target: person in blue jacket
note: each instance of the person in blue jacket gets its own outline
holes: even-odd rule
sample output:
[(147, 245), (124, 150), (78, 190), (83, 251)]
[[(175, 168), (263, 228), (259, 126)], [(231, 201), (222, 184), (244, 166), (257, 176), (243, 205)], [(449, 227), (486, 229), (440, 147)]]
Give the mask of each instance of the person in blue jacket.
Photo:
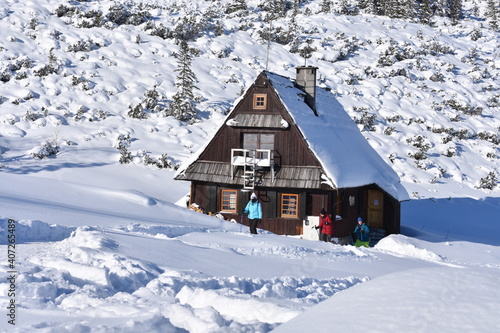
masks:
[(252, 192), (250, 200), (244, 210), (243, 213), (248, 215), (250, 229), (250, 233), (253, 234), (257, 234), (257, 225), (261, 222), (262, 216), (262, 206), (260, 202), (259, 202), (256, 194)]
[(370, 231), (369, 227), (365, 224), (361, 217), (358, 217), (358, 225), (355, 227), (354, 232), (356, 235), (357, 239), (355, 243), (356, 248), (357, 247), (363, 246), (365, 247), (369, 247), (369, 241)]

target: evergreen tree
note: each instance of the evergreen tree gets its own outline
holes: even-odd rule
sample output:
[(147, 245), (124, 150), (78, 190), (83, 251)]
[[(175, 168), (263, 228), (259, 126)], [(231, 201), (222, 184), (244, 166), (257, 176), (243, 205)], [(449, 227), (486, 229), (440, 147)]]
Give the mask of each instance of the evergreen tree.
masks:
[(462, 0), (451, 0), (450, 7), (450, 17), (453, 25), (459, 24), (458, 23), (458, 22), (462, 17), (463, 13)]
[(392, 18), (409, 19), (414, 17), (415, 13), (414, 9), (415, 5), (415, 0), (385, 0), (385, 15), (386, 15)]
[(359, 3), (360, 8), (366, 10), (366, 12), (374, 15), (378, 15), (379, 13), (379, 0), (360, 0)]
[(489, 19), (489, 23), (492, 29), (494, 30), (498, 30), (499, 26), (497, 18), (498, 6), (495, 2), (497, 1), (493, 0), (487, 0), (487, 14), (486, 14)]
[(431, 4), (431, 0), (421, 0), (419, 6), (419, 19), (421, 23), (427, 25), (432, 26), (433, 24), (433, 12)]
[(376, 0), (358, 0), (358, 6), (359, 8), (367, 13), (372, 14), (376, 14)]
[(329, 13), (331, 12), (331, 8), (332, 2), (329, 0), (323, 0), (321, 4), (321, 12), (324, 13)]
[(377, 16), (378, 15), (389, 15), (387, 14), (388, 10), (389, 12), (391, 11), (386, 9), (390, 7), (389, 6), (388, 2), (393, 0), (375, 0), (374, 3)]
[(265, 20), (267, 22), (278, 19), (278, 18), (282, 18), (286, 16), (287, 6), (287, 1), (285, 0), (274, 0), (270, 1), (265, 1), (260, 5), (259, 5), (263, 10), (267, 12), (267, 14)]
[(297, 16), (299, 12), (299, 0), (294, 0), (291, 19), (290, 18), (290, 23), (288, 27), (288, 33), (287, 40), (290, 46), (290, 52), (294, 53), (298, 52), (298, 48), (300, 44), (301, 41), (300, 36), (300, 28), (297, 23)]
[(349, 13), (349, 4), (347, 0), (340, 0), (340, 13), (344, 15), (348, 15)]
[(228, 14), (239, 11), (247, 10), (247, 6), (245, 0), (233, 0), (233, 2), (226, 5), (226, 13)]
[(190, 48), (186, 40), (180, 40), (180, 50), (176, 57), (178, 60), (178, 66), (175, 71), (178, 73), (175, 84), (178, 90), (177, 91), (172, 98), (169, 108), (169, 113), (176, 118), (182, 121), (189, 121), (193, 119), (196, 114), (193, 89), (198, 89), (195, 85), (196, 77), (193, 71), (191, 70), (192, 56), (193, 49)]

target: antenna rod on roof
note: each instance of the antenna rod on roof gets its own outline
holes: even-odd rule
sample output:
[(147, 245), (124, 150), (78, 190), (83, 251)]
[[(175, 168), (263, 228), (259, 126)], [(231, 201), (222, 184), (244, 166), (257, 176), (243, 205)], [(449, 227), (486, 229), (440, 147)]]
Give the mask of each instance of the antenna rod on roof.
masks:
[(268, 69), (269, 59), (269, 55), (271, 40), (270, 41), (271, 37), (272, 25), (272, 21), (270, 18), (269, 22), (269, 26), (268, 39), (266, 55), (266, 72)]

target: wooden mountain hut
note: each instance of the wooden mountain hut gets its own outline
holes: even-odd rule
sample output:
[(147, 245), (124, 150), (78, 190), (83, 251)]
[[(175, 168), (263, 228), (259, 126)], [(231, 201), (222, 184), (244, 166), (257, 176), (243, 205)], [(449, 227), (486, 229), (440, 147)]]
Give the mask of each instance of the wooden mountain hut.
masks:
[(296, 67), (296, 80), (266, 71), (262, 72), (239, 100), (210, 141), (177, 171), (175, 180), (191, 181), (190, 203), (195, 203), (208, 212), (218, 212), (226, 218), (238, 221), (252, 193), (256, 193), (263, 206), (262, 228), (277, 234), (288, 235), (309, 235), (316, 218), (323, 207), (331, 216), (339, 218), (334, 224), (334, 237), (344, 239), (352, 233), (358, 217), (362, 217), (372, 229), (378, 229), (383, 234), (400, 233), (400, 202), (408, 199), (408, 194), (401, 184), (399, 177), (368, 143), (352, 120), (331, 92), (316, 86), (317, 67)]

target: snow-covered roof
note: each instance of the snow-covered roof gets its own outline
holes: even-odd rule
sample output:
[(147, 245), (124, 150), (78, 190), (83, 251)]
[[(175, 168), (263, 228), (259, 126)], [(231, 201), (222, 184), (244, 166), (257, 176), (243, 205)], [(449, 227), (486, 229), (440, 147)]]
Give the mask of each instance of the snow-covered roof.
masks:
[(333, 183), (334, 187), (341, 188), (357, 187), (372, 184), (376, 184), (396, 199), (402, 201), (410, 199), (406, 190), (401, 184), (399, 176), (381, 157), (370, 145), (363, 136), (354, 122), (335, 98), (332, 93), (320, 88), (316, 89), (316, 117), (311, 109), (304, 101), (304, 92), (294, 86), (294, 84), (289, 78), (272, 73), (266, 72), (267, 77), (301, 132), (310, 148), (319, 160), (327, 174), (325, 176)]

